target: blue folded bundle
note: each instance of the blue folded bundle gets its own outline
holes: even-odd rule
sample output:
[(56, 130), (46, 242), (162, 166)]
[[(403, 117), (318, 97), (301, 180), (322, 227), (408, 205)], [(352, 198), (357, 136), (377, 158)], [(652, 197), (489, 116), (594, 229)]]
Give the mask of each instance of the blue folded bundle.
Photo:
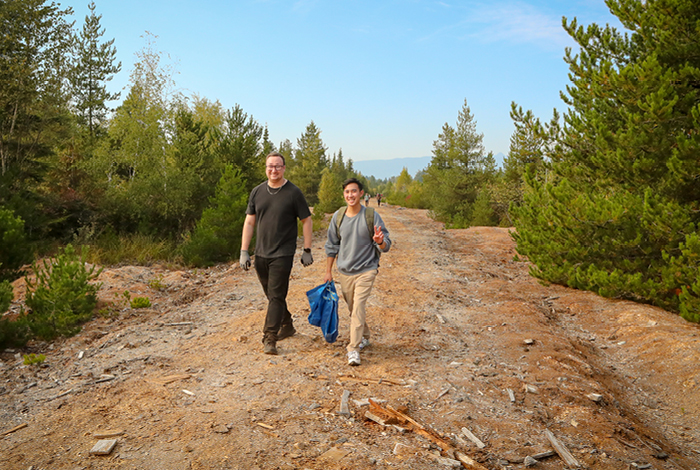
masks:
[(336, 291), (334, 282), (329, 281), (306, 292), (311, 310), (308, 319), (310, 324), (321, 328), (324, 338), (328, 343), (332, 343), (336, 341), (338, 334), (338, 295)]

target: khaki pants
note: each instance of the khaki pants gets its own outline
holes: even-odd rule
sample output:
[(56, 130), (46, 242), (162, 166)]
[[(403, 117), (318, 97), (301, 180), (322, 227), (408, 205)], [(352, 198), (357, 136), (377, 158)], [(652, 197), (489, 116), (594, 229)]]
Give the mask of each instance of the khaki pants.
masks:
[(370, 330), (366, 321), (366, 304), (371, 292), (378, 271), (377, 269), (352, 276), (343, 275), (342, 273), (338, 273), (343, 297), (348, 306), (351, 315), (350, 322), (350, 341), (347, 347), (348, 352), (355, 351), (359, 351), (359, 345), (363, 337), (369, 340), (370, 336)]

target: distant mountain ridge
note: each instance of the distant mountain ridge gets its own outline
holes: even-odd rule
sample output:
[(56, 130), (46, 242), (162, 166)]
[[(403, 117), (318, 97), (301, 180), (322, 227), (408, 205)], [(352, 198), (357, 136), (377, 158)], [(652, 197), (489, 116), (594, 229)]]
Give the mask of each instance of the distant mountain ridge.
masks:
[[(366, 177), (373, 176), (378, 179), (387, 179), (399, 176), (405, 166), (410, 176), (415, 177), (418, 172), (427, 169), (433, 157), (429, 156), (423, 157), (411, 157), (382, 160), (375, 160), (353, 161), (353, 169)], [(504, 156), (501, 152), (494, 155), (497, 167), (502, 167)]]
[(401, 173), (404, 166), (412, 177), (413, 177), (420, 171), (425, 169), (430, 163), (432, 157), (427, 156), (423, 157), (414, 157), (400, 158), (385, 160), (375, 160), (353, 161), (353, 169), (366, 177), (373, 176), (378, 179), (386, 179), (397, 176)]

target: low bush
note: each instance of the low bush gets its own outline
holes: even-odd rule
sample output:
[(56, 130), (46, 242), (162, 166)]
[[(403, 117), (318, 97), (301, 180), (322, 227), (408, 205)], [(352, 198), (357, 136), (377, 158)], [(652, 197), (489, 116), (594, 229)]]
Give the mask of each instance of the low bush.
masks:
[(0, 280), (13, 280), (21, 276), (19, 269), (33, 258), (30, 246), (26, 239), (24, 228), (24, 221), (20, 218), (15, 216), (13, 211), (0, 207), (0, 246), (3, 246), (0, 250)]
[(31, 310), (20, 321), (25, 321), (32, 334), (41, 339), (50, 340), (60, 336), (70, 336), (80, 331), (80, 325), (91, 318), (97, 302), (97, 292), (102, 284), (91, 283), (103, 271), (93, 266), (88, 270), (85, 263), (86, 249), (79, 257), (72, 246), (69, 245), (50, 261), (44, 261), (40, 267), (35, 262), (32, 266), (36, 276), (36, 281), (26, 278), (27, 288), (26, 304)]

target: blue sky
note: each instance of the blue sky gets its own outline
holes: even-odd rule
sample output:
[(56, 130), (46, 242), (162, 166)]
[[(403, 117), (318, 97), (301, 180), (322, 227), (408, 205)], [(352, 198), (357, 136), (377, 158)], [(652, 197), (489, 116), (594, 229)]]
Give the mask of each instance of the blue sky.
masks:
[[(453, 125), (466, 98), (487, 151), (507, 153), (513, 126), (509, 114), (511, 101), (549, 121), (553, 108), (564, 111), (559, 94), (568, 85), (568, 69), (563, 60), (565, 46), (575, 46), (561, 26), (561, 17), (578, 18), (580, 23), (619, 24), (602, 0), (497, 0), (488, 2), (443, 0), (199, 0), (96, 0), (96, 14), (101, 15), (105, 41), (114, 38), (122, 71), (109, 85), (112, 92), (126, 87), (138, 52), (146, 46), (145, 31), (156, 36), (155, 48), (164, 53), (164, 64), (172, 65), (177, 89), (189, 96), (195, 94), (219, 102), (227, 109), (237, 104), (267, 128), (275, 145), (288, 138), (294, 145), (313, 119), (330, 156), (341, 148), (345, 157), (355, 161), (430, 156), (433, 143), (445, 123)], [(81, 27), (90, 1), (68, 0), (60, 5), (74, 7), (76, 27)]]

